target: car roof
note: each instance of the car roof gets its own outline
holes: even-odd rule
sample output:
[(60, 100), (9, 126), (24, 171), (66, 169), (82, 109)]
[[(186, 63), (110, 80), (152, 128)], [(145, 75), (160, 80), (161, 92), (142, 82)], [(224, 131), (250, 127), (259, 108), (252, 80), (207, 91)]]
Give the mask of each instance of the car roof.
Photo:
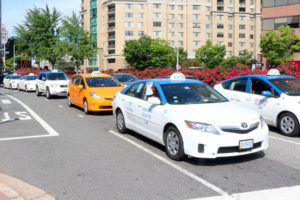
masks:
[(204, 82), (197, 80), (190, 79), (180, 80), (172, 80), (168, 78), (162, 78), (160, 79), (147, 79), (136, 81), (137, 82), (153, 82), (157, 83), (161, 85), (174, 84), (191, 83), (198, 83), (205, 84)]
[(264, 80), (280, 79), (293, 78), (297, 78), (289, 75), (272, 75), (262, 74), (260, 75), (247, 75), (239, 76), (229, 79), (225, 80), (219, 83), (222, 83), (236, 79), (243, 78), (256, 78)]
[(26, 77), (36, 76), (38, 75), (23, 75)]
[(133, 75), (135, 74), (127, 73), (114, 73), (111, 75)]
[(41, 72), (40, 71), (40, 75), (42, 73), (49, 74), (55, 73), (59, 73), (66, 74), (64, 72), (60, 71), (54, 71), (56, 72), (50, 71), (43, 71)]
[(87, 73), (89, 74), (77, 74), (73, 76), (80, 75), (85, 78), (89, 78), (102, 77), (113, 77), (108, 74), (102, 73), (99, 75), (92, 75), (92, 73)]

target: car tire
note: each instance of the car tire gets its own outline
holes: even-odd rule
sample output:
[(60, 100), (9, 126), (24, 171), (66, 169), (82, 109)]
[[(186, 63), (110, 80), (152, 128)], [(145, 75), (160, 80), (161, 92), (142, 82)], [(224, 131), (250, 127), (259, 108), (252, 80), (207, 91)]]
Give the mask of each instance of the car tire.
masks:
[(52, 96), (48, 87), (47, 86), (46, 93), (46, 97), (47, 99), (51, 99)]
[(124, 116), (121, 110), (118, 110), (116, 114), (116, 124), (118, 131), (119, 132), (121, 133), (125, 133), (127, 130)]
[(88, 102), (85, 98), (83, 104), (83, 109), (85, 114), (89, 114), (90, 112), (88, 106)]
[(68, 106), (71, 107), (74, 105), (72, 104), (70, 94), (68, 94), (67, 98)]
[(41, 96), (41, 92), (39, 90), (38, 86), (36, 86), (36, 96)]
[(279, 117), (278, 126), (279, 129), (282, 134), (287, 136), (294, 137), (299, 135), (299, 123), (295, 115), (287, 112), (283, 114)]
[(12, 85), (11, 83), (9, 89), (12, 89)]
[(21, 90), (19, 86), (20, 85), (17, 86), (19, 92)]
[(165, 147), (167, 156), (172, 159), (178, 161), (183, 160), (185, 157), (183, 142), (181, 135), (178, 129), (174, 126), (169, 126), (171, 127), (168, 127), (164, 134)]

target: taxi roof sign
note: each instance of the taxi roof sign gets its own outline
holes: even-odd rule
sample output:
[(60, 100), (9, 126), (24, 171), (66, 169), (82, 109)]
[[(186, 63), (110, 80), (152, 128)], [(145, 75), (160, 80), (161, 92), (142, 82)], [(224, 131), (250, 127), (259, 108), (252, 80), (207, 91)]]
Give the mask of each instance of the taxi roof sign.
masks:
[(177, 73), (173, 73), (170, 77), (170, 80), (186, 80), (185, 76), (184, 75), (184, 74), (176, 72)]
[(99, 71), (94, 71), (90, 74), (93, 76), (97, 76), (101, 75), (101, 72)]
[(34, 75), (34, 73), (30, 73), (27, 75), (32, 76)]
[(275, 76), (280, 75), (280, 74), (279, 70), (275, 69), (270, 69), (267, 74), (268, 75)]
[(52, 72), (58, 72), (58, 70), (57, 69), (53, 69)]

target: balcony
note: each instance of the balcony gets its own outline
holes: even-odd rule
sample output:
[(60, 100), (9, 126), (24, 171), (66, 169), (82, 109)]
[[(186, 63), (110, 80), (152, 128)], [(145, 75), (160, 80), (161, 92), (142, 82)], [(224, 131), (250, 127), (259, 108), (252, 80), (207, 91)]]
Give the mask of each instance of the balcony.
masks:
[(114, 14), (115, 12), (115, 8), (109, 8), (108, 10), (108, 14)]
[(111, 27), (108, 27), (108, 32), (115, 32), (115, 26)]
[(113, 45), (108, 45), (108, 50), (111, 50), (115, 49), (115, 44), (111, 44)]
[(114, 17), (112, 18), (108, 18), (108, 23), (114, 23), (115, 22), (115, 18)]
[(110, 35), (112, 36), (108, 36), (108, 41), (109, 41), (115, 40), (115, 35)]

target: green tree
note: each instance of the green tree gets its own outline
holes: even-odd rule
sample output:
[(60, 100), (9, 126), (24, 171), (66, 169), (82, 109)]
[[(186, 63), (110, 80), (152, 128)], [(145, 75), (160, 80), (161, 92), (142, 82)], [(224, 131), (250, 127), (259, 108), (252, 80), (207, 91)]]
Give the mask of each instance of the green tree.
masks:
[(207, 40), (205, 45), (200, 48), (196, 51), (196, 59), (198, 63), (199, 64), (203, 64), (208, 67), (210, 68), (214, 68), (216, 66), (220, 65), (223, 60), (226, 53), (224, 45), (220, 46), (221, 45), (213, 45), (211, 41), (209, 40)]
[(239, 64), (243, 65), (247, 65), (249, 66), (256, 62), (255, 58), (254, 60), (253, 58), (253, 54), (250, 52), (244, 49), (239, 57), (233, 56), (227, 58), (223, 60), (222, 64), (220, 65), (228, 69), (232, 69), (235, 65)]
[(54, 7), (51, 11), (47, 4), (45, 8), (37, 8), (29, 9), (26, 14), (24, 23), (15, 26), (16, 38), (16, 43), (18, 47), (18, 53), (27, 55), (32, 58), (39, 60), (44, 59), (49, 61), (54, 66), (56, 62), (61, 56), (61, 51), (59, 43), (60, 42), (59, 35), (59, 25), (61, 14)]
[(262, 54), (263, 57), (267, 58), (267, 65), (271, 64), (278, 65), (282, 63), (286, 63), (288, 61), (293, 59), (295, 55), (293, 55), (295, 51), (300, 50), (300, 39), (297, 35), (294, 29), (288, 26), (286, 27), (282, 26), (278, 28), (278, 32), (273, 31), (269, 31), (265, 34), (267, 35), (261, 37), (260, 46)]
[(88, 32), (87, 32), (82, 28), (81, 24), (81, 20), (79, 16), (78, 16), (73, 12), (72, 16), (70, 17), (66, 17), (62, 19), (61, 36), (62, 40), (61, 47), (63, 49), (63, 53), (69, 56), (70, 56), (71, 60), (75, 65), (75, 69), (77, 73), (78, 72), (80, 64), (84, 61), (84, 59), (91, 57), (92, 55), (96, 53), (96, 48), (93, 47), (93, 41)]

